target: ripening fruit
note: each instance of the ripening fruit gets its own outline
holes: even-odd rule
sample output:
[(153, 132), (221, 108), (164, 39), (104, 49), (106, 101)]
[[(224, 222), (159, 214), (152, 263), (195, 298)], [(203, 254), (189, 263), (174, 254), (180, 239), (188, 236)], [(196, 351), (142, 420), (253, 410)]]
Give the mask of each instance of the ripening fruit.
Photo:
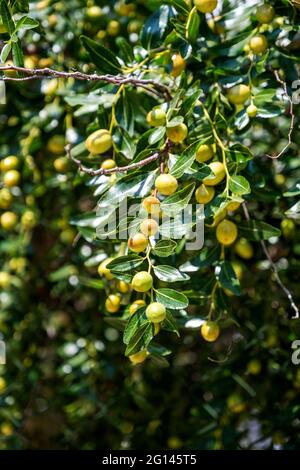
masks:
[(139, 352), (129, 356), (129, 359), (133, 365), (139, 364), (145, 361), (145, 360), (147, 356), (147, 350), (143, 350)]
[(86, 13), (88, 18), (93, 19), (97, 19), (101, 17), (103, 13), (101, 7), (96, 5), (95, 5), (87, 8)]
[(133, 3), (127, 4), (124, 3), (124, 0), (120, 0), (122, 1), (117, 2), (114, 7), (115, 11), (121, 16), (128, 16), (134, 12), (136, 7), (135, 6)]
[(184, 141), (188, 134), (188, 130), (187, 126), (183, 123), (170, 127), (167, 127), (166, 133), (168, 138), (174, 143), (181, 143)]
[(270, 5), (269, 4), (266, 4), (259, 6), (256, 11), (256, 18), (259, 23), (264, 24), (270, 23), (273, 19), (275, 14), (274, 8)]
[(214, 174), (214, 176), (212, 177), (207, 177), (203, 179), (203, 183), (207, 186), (214, 186), (219, 184), (224, 178), (226, 173), (225, 170), (224, 164), (220, 162), (216, 161), (217, 162), (213, 162), (208, 165)]
[(9, 187), (9, 188), (18, 185), (18, 184), (20, 180), (20, 173), (16, 170), (10, 170), (6, 172), (3, 177), (3, 182), (4, 186)]
[(238, 280), (241, 280), (243, 276), (243, 266), (238, 262), (232, 262), (232, 267)]
[(239, 203), (241, 202), (233, 201), (231, 202), (229, 202), (226, 207), (226, 210), (230, 212), (233, 212), (239, 209), (241, 204)]
[(17, 223), (17, 215), (13, 212), (7, 211), (2, 214), (0, 218), (0, 226), (5, 230), (10, 231), (8, 230), (13, 230)]
[(148, 237), (150, 236), (154, 236), (158, 231), (159, 230), (159, 226), (155, 219), (145, 219), (140, 225), (140, 229), (143, 234)]
[(0, 288), (4, 289), (8, 289), (10, 287), (11, 283), (11, 276), (8, 272), (2, 271), (0, 273)]
[(0, 27), (0, 34), (3, 34), (7, 32), (7, 30), (5, 26), (5, 24), (4, 26), (1, 22)]
[(172, 194), (175, 193), (178, 187), (178, 183), (177, 179), (173, 176), (169, 174), (161, 174), (156, 178), (155, 182), (155, 186), (159, 193), (167, 196)]
[(266, 50), (268, 47), (268, 42), (265, 36), (261, 34), (255, 35), (257, 36), (252, 37), (249, 43), (250, 48), (253, 53), (258, 55), (259, 54), (263, 54)]
[(67, 157), (59, 157), (55, 159), (53, 163), (54, 169), (59, 173), (65, 173), (69, 168), (69, 161)]
[(10, 192), (7, 188), (4, 188), (0, 190), (0, 207), (1, 209), (5, 209), (9, 207), (11, 205), (13, 198), (12, 194)]
[(32, 211), (28, 210), (26, 211), (25, 211), (21, 218), (21, 224), (23, 228), (27, 229), (31, 229), (36, 225), (37, 221), (36, 214)]
[(65, 148), (64, 150), (65, 143), (65, 139), (63, 135), (54, 135), (48, 140), (47, 147), (48, 151), (56, 155), (60, 155), (64, 154)]
[(146, 302), (144, 300), (140, 299), (135, 301), (130, 305), (129, 310), (129, 314), (132, 315), (140, 308), (146, 306)]
[(143, 208), (147, 211), (147, 213), (151, 215), (152, 216), (159, 216), (160, 212), (160, 202), (158, 198), (154, 196), (150, 196), (146, 198), (145, 198), (142, 203)]
[(234, 86), (228, 90), (228, 94), (227, 95), (230, 102), (236, 105), (243, 104), (245, 103), (250, 96), (251, 92), (250, 87), (247, 85), (243, 84), (239, 84)]
[(195, 159), (200, 163), (204, 163), (211, 159), (213, 157), (214, 153), (213, 147), (212, 145), (204, 144), (198, 148)]
[(218, 1), (219, 0), (194, 0), (194, 4), (199, 12), (204, 13), (212, 13), (215, 9), (217, 7)]
[(220, 332), (220, 328), (217, 322), (213, 321), (206, 321), (202, 324), (201, 329), (201, 334), (204, 340), (208, 342), (212, 342), (216, 341), (219, 336)]
[(121, 300), (119, 296), (117, 295), (111, 294), (113, 295), (109, 295), (105, 302), (105, 306), (106, 310), (110, 313), (115, 313), (119, 311), (121, 303)]
[(154, 109), (148, 113), (146, 119), (150, 126), (157, 127), (163, 126), (166, 122), (166, 114), (164, 110), (160, 108), (156, 108), (158, 109)]
[(153, 302), (147, 307), (146, 311), (146, 315), (149, 321), (153, 323), (161, 323), (166, 317), (166, 307), (162, 304), (158, 302)]
[(18, 166), (18, 162), (19, 164), (18, 158), (15, 156), (9, 156), (0, 161), (0, 167), (1, 171), (6, 172), (10, 170), (16, 169)]
[(256, 116), (258, 111), (257, 107), (253, 104), (251, 104), (247, 107), (246, 111), (247, 115), (251, 118), (257, 117)]
[(128, 241), (128, 245), (129, 249), (137, 253), (139, 253), (143, 251), (147, 248), (148, 244), (148, 240), (143, 233), (137, 233), (130, 237)]
[(202, 185), (198, 187), (195, 193), (195, 197), (197, 202), (200, 204), (206, 204), (210, 202), (214, 197), (215, 193), (215, 189), (212, 187), (208, 187), (203, 184)]
[(108, 24), (107, 27), (107, 31), (108, 35), (113, 37), (118, 35), (120, 31), (121, 26), (119, 22), (115, 20), (111, 20)]
[(102, 261), (98, 268), (98, 272), (101, 277), (103, 276), (108, 280), (112, 280), (113, 278), (113, 276), (110, 271), (106, 266), (114, 259), (112, 258), (107, 258), (103, 261)]
[(243, 400), (239, 394), (233, 394), (229, 396), (227, 400), (227, 406), (229, 410), (233, 413), (238, 413), (236, 414), (243, 412), (245, 409), (245, 404)]
[(0, 435), (2, 435), (8, 437), (13, 435), (14, 431), (14, 429), (11, 423), (6, 421), (7, 422), (3, 422), (0, 427)]
[(138, 292), (146, 292), (150, 290), (153, 284), (153, 279), (151, 275), (147, 272), (146, 271), (142, 271), (138, 273), (133, 277), (131, 285), (134, 290)]
[(185, 70), (186, 66), (186, 62), (179, 52), (178, 54), (174, 54), (172, 57), (172, 70), (171, 75), (176, 78), (177, 77)]
[(117, 166), (115, 161), (112, 159), (107, 159), (101, 164), (101, 168), (105, 170), (107, 170), (115, 168)]
[(283, 236), (287, 239), (293, 238), (293, 237), (295, 234), (296, 227), (294, 221), (290, 219), (283, 219), (281, 222), (281, 229)]
[(238, 235), (238, 232), (236, 224), (227, 219), (224, 219), (223, 221), (218, 224), (216, 231), (216, 236), (218, 241), (222, 244), (226, 246), (230, 245), (235, 242), (236, 239)]
[(112, 146), (112, 139), (111, 135), (109, 131), (105, 129), (101, 129), (94, 132), (90, 135), (88, 137), (85, 142), (86, 147), (91, 154), (93, 155), (102, 154), (108, 151)]
[(126, 282), (121, 280), (121, 281), (118, 282), (117, 287), (118, 291), (123, 294), (125, 294), (129, 292), (130, 290), (130, 286)]
[(6, 388), (6, 384), (7, 386), (5, 379), (2, 377), (0, 377), (0, 394), (3, 393)]
[(256, 359), (253, 359), (249, 361), (247, 365), (247, 372), (252, 375), (256, 375), (260, 374), (262, 367), (262, 365), (260, 361)]
[(253, 257), (254, 253), (253, 247), (250, 242), (246, 239), (244, 238), (240, 238), (236, 243), (234, 249), (237, 254), (242, 258), (246, 260), (250, 259)]

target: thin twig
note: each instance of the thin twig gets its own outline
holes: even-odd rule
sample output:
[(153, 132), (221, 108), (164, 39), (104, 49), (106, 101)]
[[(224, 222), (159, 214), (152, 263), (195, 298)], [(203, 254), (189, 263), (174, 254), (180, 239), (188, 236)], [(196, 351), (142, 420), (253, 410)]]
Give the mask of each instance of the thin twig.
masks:
[(294, 108), (292, 99), (289, 94), (288, 91), (286, 82), (281, 79), (277, 70), (273, 70), (273, 72), (277, 81), (277, 82), (281, 84), (284, 91), (284, 95), (285, 95), (289, 103), (290, 126), (289, 128), (288, 137), (288, 141), (287, 143), (282, 150), (278, 153), (273, 155), (268, 155), (267, 153), (267, 157), (274, 159), (277, 159), (281, 157), (290, 146), (292, 143), (292, 136), (294, 128), (295, 120)]
[(72, 147), (69, 143), (65, 148), (68, 158), (72, 160), (78, 167), (81, 172), (94, 176), (109, 175), (113, 173), (120, 172), (125, 172), (139, 168), (144, 166), (160, 158), (162, 153), (160, 152), (156, 152), (148, 157), (138, 162), (134, 163), (121, 167), (116, 167), (109, 169), (105, 169), (101, 168), (97, 170), (92, 169), (84, 166), (80, 160), (73, 156), (71, 152)]
[(0, 72), (10, 71), (14, 71), (22, 73), (26, 75), (25, 77), (19, 77), (1, 76), (0, 80), (5, 81), (20, 81), (40, 79), (63, 78), (67, 79), (72, 78), (76, 80), (87, 81), (100, 81), (117, 85), (118, 86), (127, 84), (146, 89), (146, 90), (156, 94), (159, 92), (159, 95), (163, 94), (168, 100), (171, 99), (171, 92), (167, 86), (152, 79), (141, 79), (136, 77), (119, 75), (114, 76), (110, 75), (87, 74), (79, 71), (70, 72), (60, 71), (48, 68), (40, 68), (32, 69), (9, 64), (0, 67)]
[[(299, 310), (293, 298), (292, 294), (289, 290), (283, 283), (279, 275), (279, 273), (277, 267), (272, 258), (267, 248), (266, 244), (264, 240), (260, 240), (260, 243), (263, 250), (269, 262), (277, 283), (287, 297), (290, 303), (291, 308), (295, 312), (293, 317), (291, 318), (296, 319), (300, 319)], [(249, 221), (251, 220), (249, 212), (246, 203), (243, 203), (242, 205), (244, 212), (246, 220)]]

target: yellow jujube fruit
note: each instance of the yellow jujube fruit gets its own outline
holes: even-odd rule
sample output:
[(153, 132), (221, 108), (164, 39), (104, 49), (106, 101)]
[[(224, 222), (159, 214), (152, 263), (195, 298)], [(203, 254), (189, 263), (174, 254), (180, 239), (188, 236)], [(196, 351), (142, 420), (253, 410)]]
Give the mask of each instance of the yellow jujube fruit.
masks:
[(206, 204), (210, 202), (214, 197), (215, 193), (215, 189), (212, 187), (208, 187), (203, 184), (202, 185), (198, 187), (195, 193), (195, 197), (197, 202), (200, 204)]
[(18, 185), (18, 184), (20, 180), (20, 175), (19, 171), (15, 170), (10, 170), (6, 172), (3, 177), (3, 182), (4, 186), (10, 188), (15, 186)]
[(0, 227), (3, 229), (8, 231), (13, 229), (16, 226), (17, 222), (17, 215), (13, 212), (7, 211), (2, 214), (0, 218)]
[(161, 174), (156, 178), (155, 182), (155, 186), (159, 193), (167, 196), (172, 194), (175, 193), (178, 187), (178, 183), (177, 179), (173, 176), (169, 174)]
[(119, 296), (117, 295), (111, 294), (113, 295), (109, 295), (105, 302), (105, 306), (106, 310), (110, 313), (116, 313), (119, 311), (121, 303), (121, 300)]
[(259, 6), (256, 11), (256, 18), (259, 23), (264, 24), (270, 23), (273, 19), (275, 14), (274, 8), (270, 5), (269, 4), (266, 4)]
[(129, 356), (129, 359), (133, 365), (139, 364), (145, 361), (145, 360), (147, 356), (147, 350), (143, 350), (139, 352)]
[(49, 139), (47, 145), (47, 149), (52, 153), (56, 155), (60, 155), (64, 154), (65, 140), (64, 136), (62, 135), (55, 135)]
[(236, 414), (243, 412), (245, 409), (245, 404), (243, 400), (240, 395), (236, 394), (233, 394), (229, 396), (227, 400), (227, 406), (229, 410), (233, 413), (238, 413)]
[(157, 127), (163, 126), (166, 122), (166, 114), (164, 110), (160, 108), (156, 108), (158, 109), (154, 109), (148, 113), (146, 119), (150, 126)]
[(88, 18), (92, 19), (96, 19), (100, 18), (103, 14), (101, 7), (96, 5), (95, 5), (88, 7), (86, 11)]
[(21, 224), (23, 228), (27, 229), (31, 229), (35, 226), (37, 222), (37, 218), (35, 213), (32, 211), (29, 210), (25, 211), (21, 218)]
[(108, 23), (107, 28), (107, 33), (108, 35), (113, 37), (118, 35), (120, 31), (121, 27), (121, 26), (119, 22), (115, 20), (112, 20)]
[(150, 237), (148, 236), (153, 236), (158, 232), (159, 228), (159, 226), (155, 219), (146, 219), (141, 223), (140, 228), (141, 231), (145, 236)]
[(217, 7), (218, 1), (219, 0), (194, 0), (194, 4), (199, 12), (204, 13), (212, 13), (215, 9)]
[(107, 258), (103, 261), (102, 261), (98, 268), (98, 272), (101, 277), (103, 276), (108, 280), (112, 280), (113, 278), (113, 276), (110, 271), (106, 266), (114, 259), (112, 258)]
[(236, 243), (234, 249), (237, 254), (242, 258), (247, 260), (252, 258), (254, 254), (254, 250), (253, 247), (249, 241), (244, 238), (240, 238)]
[(183, 123), (174, 126), (168, 127), (167, 128), (166, 133), (168, 138), (174, 143), (181, 143), (184, 141), (188, 134), (188, 130), (187, 126)]
[(244, 104), (250, 96), (251, 92), (250, 87), (247, 85), (243, 84), (239, 84), (234, 86), (228, 90), (228, 94), (227, 95), (230, 102), (236, 105)]
[(195, 159), (200, 163), (204, 163), (211, 159), (213, 157), (214, 153), (213, 147), (212, 145), (204, 144), (198, 148)]
[(129, 292), (130, 291), (130, 287), (129, 284), (128, 284), (124, 281), (119, 281), (117, 285), (117, 288), (120, 293), (125, 294)]
[(266, 50), (268, 47), (268, 42), (265, 36), (261, 34), (255, 35), (257, 36), (252, 37), (249, 43), (250, 48), (253, 53), (258, 55), (259, 54), (263, 54)]
[(105, 170), (109, 170), (115, 168), (117, 166), (115, 161), (112, 159), (107, 159), (101, 164), (101, 168)]
[(257, 107), (253, 104), (251, 104), (247, 107), (246, 111), (247, 115), (251, 118), (257, 117), (256, 116), (258, 111)]
[(217, 162), (213, 162), (208, 165), (213, 173), (214, 175), (213, 177), (209, 176), (203, 179), (203, 183), (207, 186), (214, 186), (219, 184), (224, 178), (226, 173), (225, 170), (224, 164), (220, 162), (216, 161)]
[(3, 393), (6, 388), (6, 380), (2, 377), (0, 377), (0, 394)]
[(153, 284), (153, 279), (151, 275), (147, 272), (146, 271), (142, 271), (138, 273), (133, 277), (131, 285), (134, 290), (138, 292), (146, 292), (150, 290)]
[(166, 317), (166, 307), (162, 304), (158, 302), (153, 302), (147, 307), (146, 311), (146, 315), (149, 321), (153, 323), (161, 323)]
[(146, 302), (144, 300), (140, 299), (135, 301), (130, 305), (129, 310), (129, 314), (132, 315), (140, 308), (146, 305)]
[(86, 147), (91, 154), (93, 155), (102, 154), (108, 151), (112, 146), (112, 139), (111, 135), (109, 131), (105, 129), (101, 129), (94, 132), (86, 139), (85, 143)]
[(241, 204), (242, 203), (235, 201), (231, 201), (233, 202), (229, 202), (226, 207), (226, 210), (230, 212), (233, 212), (239, 209)]
[(64, 156), (57, 158), (56, 158), (53, 163), (54, 169), (59, 173), (63, 173), (67, 171), (69, 167), (69, 161), (67, 157), (62, 157)]
[(177, 53), (172, 56), (172, 68), (171, 75), (176, 78), (177, 77), (184, 71), (186, 67), (186, 63), (185, 59), (180, 55), (182, 54)]
[(15, 156), (9, 156), (0, 161), (0, 167), (1, 171), (6, 172), (10, 170), (16, 169), (18, 166), (19, 161), (17, 157)]
[(227, 219), (225, 219), (219, 223), (216, 230), (216, 236), (218, 241), (222, 244), (226, 246), (230, 245), (235, 242), (236, 239), (238, 235), (238, 232), (236, 224)]
[(130, 237), (128, 241), (128, 245), (129, 249), (137, 253), (139, 253), (143, 251), (147, 248), (148, 244), (148, 240), (143, 233), (137, 233)]
[(217, 322), (213, 321), (206, 321), (202, 324), (201, 329), (201, 334), (204, 340), (208, 342), (212, 342), (216, 341), (219, 336), (220, 332), (220, 328)]
[(13, 197), (9, 190), (6, 188), (4, 188), (0, 190), (0, 208), (3, 209), (7, 209), (11, 204), (13, 200)]
[(158, 198), (154, 196), (150, 196), (146, 198), (145, 198), (142, 203), (143, 208), (147, 211), (147, 213), (151, 215), (152, 216), (158, 216), (160, 213), (160, 202)]
[(0, 288), (5, 289), (9, 288), (11, 284), (11, 276), (8, 272), (2, 271), (0, 273)]

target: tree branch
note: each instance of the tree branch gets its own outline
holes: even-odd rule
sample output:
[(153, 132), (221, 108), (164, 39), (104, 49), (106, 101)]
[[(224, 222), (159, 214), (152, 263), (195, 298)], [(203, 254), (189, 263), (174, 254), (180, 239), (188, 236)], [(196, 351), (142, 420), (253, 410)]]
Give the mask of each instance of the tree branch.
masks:
[(290, 146), (292, 143), (292, 136), (294, 128), (295, 121), (294, 106), (292, 99), (289, 94), (287, 89), (287, 85), (286, 82), (281, 79), (277, 70), (273, 70), (273, 72), (277, 81), (277, 82), (281, 84), (284, 91), (284, 95), (285, 95), (289, 103), (290, 126), (289, 128), (288, 137), (288, 141), (286, 145), (284, 147), (278, 154), (270, 155), (267, 154), (267, 157), (274, 159), (277, 159), (281, 157)]
[(71, 151), (72, 147), (69, 143), (65, 148), (68, 158), (74, 162), (78, 166), (79, 170), (91, 176), (95, 176), (108, 175), (118, 172), (125, 172), (139, 168), (140, 168), (160, 158), (163, 152), (156, 152), (148, 157), (138, 162), (130, 164), (126, 166), (120, 167), (116, 167), (109, 169), (105, 169), (101, 168), (97, 170), (92, 169), (84, 166), (81, 161), (72, 155)]
[(152, 79), (142, 79), (130, 76), (116, 75), (118, 76), (108, 75), (88, 74), (78, 71), (70, 72), (60, 71), (48, 68), (32, 69), (8, 64), (10, 65), (0, 66), (0, 72), (11, 71), (21, 72), (27, 76), (23, 77), (14, 77), (4, 76), (0, 77), (0, 81), (22, 81), (40, 79), (63, 78), (67, 79), (72, 78), (76, 80), (87, 81), (100, 81), (117, 85), (118, 86), (127, 84), (146, 89), (146, 90), (159, 96), (164, 95), (166, 99), (171, 100), (171, 94), (168, 87)]
[[(279, 275), (279, 273), (277, 267), (272, 258), (267, 248), (266, 244), (264, 240), (260, 240), (260, 243), (263, 250), (269, 262), (277, 283), (279, 287), (280, 287), (287, 297), (290, 303), (290, 305), (294, 313), (293, 319), (299, 319), (300, 317), (299, 310), (293, 298), (292, 294), (289, 290), (283, 283)], [(251, 220), (249, 212), (246, 204), (244, 202), (242, 205), (244, 212), (246, 220), (249, 221)]]

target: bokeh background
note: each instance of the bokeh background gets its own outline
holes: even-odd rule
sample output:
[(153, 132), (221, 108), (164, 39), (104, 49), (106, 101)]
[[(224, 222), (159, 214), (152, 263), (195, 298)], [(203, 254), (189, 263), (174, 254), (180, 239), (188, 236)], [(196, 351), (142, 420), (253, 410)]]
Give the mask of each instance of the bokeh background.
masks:
[[(80, 94), (86, 85), (55, 79), (6, 85), (7, 104), (0, 105), (0, 158), (16, 154), (21, 178), (9, 197), (0, 188), (0, 210), (17, 213), (18, 223), (12, 232), (0, 228), (0, 269), (10, 274), (9, 282), (2, 281), (0, 289), (0, 336), (7, 346), (7, 364), (0, 366), (0, 449), (237, 449), (298, 448), (300, 443), (300, 367), (291, 363), (292, 341), (300, 337), (300, 321), (292, 321), (287, 299), (279, 288), (259, 246), (255, 245), (249, 260), (236, 255), (244, 295), (232, 299), (234, 320), (214, 345), (207, 345), (195, 329), (183, 331), (180, 338), (164, 334), (163, 341), (173, 352), (169, 357), (169, 367), (148, 361), (135, 367), (125, 357), (120, 330), (104, 321), (100, 303), (98, 264), (103, 255), (103, 247), (78, 237), (71, 219), (92, 210), (96, 202), (88, 179), (82, 177), (64, 156), (65, 141), (82, 141), (89, 118), (83, 107), (73, 109), (74, 102), (68, 98), (71, 89)], [(137, 43), (141, 25), (158, 3), (154, 1), (137, 1), (127, 5), (119, 1), (101, 2), (41, 0), (31, 3), (31, 15), (40, 22), (39, 28), (27, 32), (23, 42), (26, 67), (51, 66), (60, 69), (76, 68), (89, 72), (93, 71), (78, 40), (80, 33), (100, 39), (113, 51), (118, 37), (125, 36), (133, 46)], [(298, 119), (295, 126), (294, 142), (286, 157), (272, 163), (261, 155), (281, 146), (289, 127), (289, 117), (284, 115), (259, 124), (246, 137), (257, 157), (250, 165), (258, 180), (263, 174), (270, 193), (266, 194), (257, 190), (257, 201), (250, 209), (261, 219), (266, 215), (277, 226), (282, 225), (282, 236), (271, 240), (269, 250), (283, 280), (299, 301), (300, 234), (297, 218), (283, 218), (282, 214), (297, 201), (297, 196), (285, 198), (281, 194), (295, 189), (300, 170), (298, 143), (300, 137)], [(233, 9), (238, 2), (227, 2)]]

